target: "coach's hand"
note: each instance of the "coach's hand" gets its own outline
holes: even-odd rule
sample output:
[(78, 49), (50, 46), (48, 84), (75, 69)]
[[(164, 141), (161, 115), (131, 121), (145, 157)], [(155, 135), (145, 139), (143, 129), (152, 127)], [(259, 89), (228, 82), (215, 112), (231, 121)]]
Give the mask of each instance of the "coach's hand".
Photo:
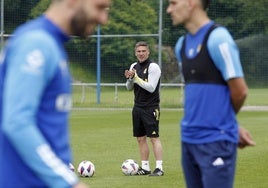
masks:
[(135, 69), (131, 69), (133, 70), (125, 70), (125, 77), (128, 79), (132, 79), (135, 75), (135, 71), (136, 73)]
[(253, 140), (251, 136), (249, 131), (244, 128), (240, 126), (239, 129), (239, 140), (238, 147), (242, 149), (246, 147), (247, 146), (255, 146), (256, 144)]

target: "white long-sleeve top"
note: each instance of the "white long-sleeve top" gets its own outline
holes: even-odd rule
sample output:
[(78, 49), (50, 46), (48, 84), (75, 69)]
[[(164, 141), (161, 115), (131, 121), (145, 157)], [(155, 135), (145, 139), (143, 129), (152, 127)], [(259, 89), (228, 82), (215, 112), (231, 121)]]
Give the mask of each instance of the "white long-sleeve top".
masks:
[[(154, 63), (150, 63), (148, 70), (148, 80), (147, 82), (143, 80), (136, 74), (135, 75), (132, 79), (127, 79), (126, 86), (127, 90), (132, 90), (134, 86), (135, 82), (137, 84), (144, 89), (151, 93), (153, 93), (154, 92), (156, 88), (161, 75), (161, 70), (158, 64)], [(129, 69), (130, 70), (134, 69), (133, 68), (137, 63), (136, 61), (135, 63), (131, 64), (131, 65)]]

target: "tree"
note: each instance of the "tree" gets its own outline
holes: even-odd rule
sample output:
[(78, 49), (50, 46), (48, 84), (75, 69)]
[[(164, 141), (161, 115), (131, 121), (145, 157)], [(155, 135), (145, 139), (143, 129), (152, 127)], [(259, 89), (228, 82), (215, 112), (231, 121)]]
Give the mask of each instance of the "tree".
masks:
[(208, 13), (209, 17), (217, 23), (222, 25), (228, 28), (234, 38), (241, 38), (240, 33), (239, 31), (242, 26), (244, 23), (239, 20), (238, 18), (241, 13), (240, 4), (237, 0), (220, 0), (216, 1), (210, 1), (211, 3), (209, 6)]
[[(113, 0), (113, 5), (110, 14), (110, 20), (108, 25), (101, 28), (101, 35), (125, 35), (125, 37), (101, 37), (101, 44), (102, 75), (113, 79), (108, 81), (116, 81), (120, 82), (124, 80), (123, 75), (123, 70), (129, 66), (131, 62), (135, 60), (133, 48), (137, 41), (142, 40), (149, 42), (151, 49), (151, 57), (155, 60), (158, 58), (156, 53), (158, 37), (130, 37), (129, 34), (154, 34), (158, 33), (158, 25), (159, 1), (153, 0)], [(235, 39), (241, 39), (239, 44), (243, 44), (242, 53), (246, 52), (248, 48), (244, 46), (243, 40), (252, 41), (247, 39), (260, 35), (265, 38), (268, 34), (268, 13), (267, 9), (268, 5), (268, 0), (219, 0), (212, 1), (208, 11), (209, 16), (218, 23), (227, 27)], [(51, 0), (5, 0), (4, 15), (4, 28), (5, 34), (9, 34), (20, 24), (27, 21), (28, 19), (36, 17), (46, 10)], [(93, 36), (87, 40), (83, 40), (76, 38), (66, 45), (69, 52), (71, 62), (75, 62), (88, 71), (95, 72), (97, 51), (96, 46), (97, 39)], [(170, 47), (174, 47), (179, 37), (185, 34), (185, 29), (181, 26), (176, 27), (172, 26), (170, 16), (165, 12), (168, 5), (168, 1), (163, 0), (163, 28), (162, 32), (164, 51), (168, 49), (170, 55)], [(163, 54), (163, 60), (172, 61), (173, 57), (165, 57), (168, 53)], [(256, 64), (254, 63), (246, 68), (246, 72), (252, 72), (252, 66)], [(264, 43), (260, 46), (253, 44), (258, 49), (262, 47), (266, 48)]]
[(248, 0), (237, 0), (240, 4), (241, 14), (239, 15), (239, 19), (242, 23), (243, 21), (243, 25), (240, 29), (241, 34), (268, 34), (268, 18), (267, 20), (268, 14), (267, 8), (268, 6), (268, 1), (266, 0), (254, 0), (256, 1)]
[[(114, 37), (105, 38), (101, 37), (101, 50), (102, 72), (104, 79), (109, 77), (109, 81), (122, 81), (122, 74), (125, 68), (127, 68), (135, 59), (133, 55), (134, 53), (134, 45), (139, 40), (146, 40), (151, 46), (152, 57), (157, 57), (154, 49), (157, 39), (154, 37), (116, 37), (121, 34), (126, 35), (150, 34), (158, 32), (158, 18), (156, 12), (144, 1), (128, 1), (114, 0), (110, 12), (110, 17), (108, 25), (101, 27), (101, 35), (114, 35)], [(87, 40), (76, 38), (67, 44), (67, 48), (69, 52), (71, 61), (79, 64), (88, 71), (93, 71), (96, 67), (96, 57), (97, 51), (96, 47), (97, 37), (92, 37)], [(35, 17), (45, 10), (48, 6), (51, 0), (41, 0), (32, 10), (30, 16)]]
[(268, 52), (267, 54), (268, 46), (268, 37), (264, 35), (257, 35), (255, 36), (247, 37), (236, 41), (239, 47), (241, 56), (241, 60), (246, 79), (249, 85), (255, 87), (259, 87), (268, 86), (268, 66), (266, 62), (268, 61)]
[(5, 33), (9, 34), (12, 33), (15, 28), (19, 25), (27, 21), (29, 17), (28, 13), (29, 13), (32, 8), (37, 4), (38, 0), (5, 0), (4, 3), (4, 26)]
[[(114, 0), (113, 6), (110, 13), (110, 19), (109, 23), (105, 26), (101, 28), (101, 33), (104, 35), (110, 34), (108, 35), (127, 35), (150, 34), (154, 34), (158, 32), (157, 14), (146, 2), (142, 1), (131, 1), (131, 7), (127, 1)], [(109, 80), (112, 81), (121, 82), (125, 80), (123, 73), (125, 69), (129, 68), (130, 64), (134, 62), (136, 59), (134, 56), (134, 46), (137, 41), (144, 40), (150, 44), (151, 48), (151, 52), (152, 58), (156, 58), (157, 56), (155, 52), (155, 45), (157, 42), (157, 37), (139, 37), (135, 36), (131, 37), (127, 37), (121, 37), (101, 38), (101, 44), (102, 64), (103, 74), (105, 71), (104, 77), (109, 77)], [(95, 37), (92, 42), (96, 41)]]
[(51, 1), (52, 0), (43, 0), (39, 1), (36, 5), (36, 6), (33, 7), (30, 12), (29, 17), (30, 18), (34, 18), (38, 16), (44, 12), (48, 7)]

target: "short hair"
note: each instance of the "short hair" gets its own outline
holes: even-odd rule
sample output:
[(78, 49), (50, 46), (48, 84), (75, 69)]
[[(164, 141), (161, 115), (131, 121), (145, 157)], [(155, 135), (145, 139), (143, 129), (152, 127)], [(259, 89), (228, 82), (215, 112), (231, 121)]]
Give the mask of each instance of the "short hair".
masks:
[(210, 0), (201, 0), (202, 5), (204, 10), (206, 10), (208, 7), (210, 3)]
[(135, 46), (135, 50), (140, 46), (144, 46), (148, 48), (149, 50), (149, 46), (147, 42), (143, 41), (138, 41), (140, 42), (137, 42)]

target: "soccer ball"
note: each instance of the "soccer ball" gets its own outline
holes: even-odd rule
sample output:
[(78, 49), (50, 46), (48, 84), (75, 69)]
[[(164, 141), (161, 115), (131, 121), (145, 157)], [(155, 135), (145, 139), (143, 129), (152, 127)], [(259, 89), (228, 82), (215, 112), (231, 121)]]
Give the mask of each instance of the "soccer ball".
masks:
[(95, 172), (95, 168), (94, 164), (91, 161), (85, 160), (83, 161), (79, 164), (79, 165), (77, 169), (78, 174), (82, 177), (91, 177), (93, 176)]
[(136, 175), (138, 171), (139, 167), (138, 163), (134, 160), (132, 159), (128, 159), (124, 161), (121, 166), (121, 171), (122, 169), (123, 174), (128, 175)]

